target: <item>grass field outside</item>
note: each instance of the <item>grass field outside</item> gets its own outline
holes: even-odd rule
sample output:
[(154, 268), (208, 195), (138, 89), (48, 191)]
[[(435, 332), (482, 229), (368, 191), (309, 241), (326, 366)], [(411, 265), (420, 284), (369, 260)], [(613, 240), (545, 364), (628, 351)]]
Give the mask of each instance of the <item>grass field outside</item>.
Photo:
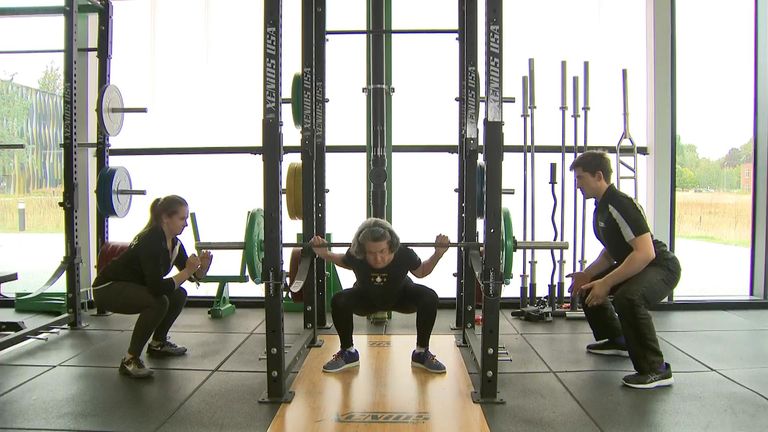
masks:
[(708, 241), (716, 243), (747, 247), (750, 246), (751, 236), (752, 196), (747, 193), (707, 192), (684, 192), (678, 191), (676, 195), (676, 237)]
[(62, 200), (62, 190), (48, 190), (24, 196), (10, 195), (0, 195), (0, 232), (19, 232), (19, 205), (23, 202), (24, 210), (24, 219), (25, 231), (29, 232), (46, 233), (64, 232), (64, 213), (59, 204)]
[[(750, 247), (752, 204), (751, 194), (718, 192), (686, 192), (678, 191), (676, 207), (676, 236), (685, 238), (746, 247)], [(61, 197), (61, 190), (49, 190), (25, 196), (0, 195), (0, 232), (19, 232), (19, 203), (24, 202), (25, 227), (26, 231), (43, 233), (64, 232), (64, 214), (59, 204)]]

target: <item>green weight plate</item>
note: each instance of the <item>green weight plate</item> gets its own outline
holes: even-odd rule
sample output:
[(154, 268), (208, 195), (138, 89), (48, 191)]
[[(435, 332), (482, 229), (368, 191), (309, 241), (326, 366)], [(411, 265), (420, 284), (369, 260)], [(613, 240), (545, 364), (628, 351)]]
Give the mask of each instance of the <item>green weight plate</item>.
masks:
[(246, 240), (245, 247), (246, 263), (249, 275), (252, 281), (258, 284), (262, 282), (262, 264), (264, 256), (263, 241), (264, 243), (264, 213), (262, 209), (254, 209), (249, 213), (246, 224)]
[(478, 164), (476, 172), (477, 174), (476, 178), (477, 180), (476, 187), (477, 201), (477, 216), (480, 220), (484, 218), (485, 206), (485, 173), (486, 175), (485, 163), (482, 161), (478, 161)]
[(291, 91), (291, 97), (292, 117), (294, 125), (297, 129), (301, 129), (302, 125), (302, 114), (303, 110), (302, 105), (303, 101), (302, 94), (302, 77), (300, 73), (295, 73), (292, 80)]
[(513, 267), (513, 255), (515, 251), (515, 241), (513, 231), (512, 219), (510, 210), (505, 207), (502, 210), (503, 238), (503, 276), (505, 285), (507, 285), (511, 282)]

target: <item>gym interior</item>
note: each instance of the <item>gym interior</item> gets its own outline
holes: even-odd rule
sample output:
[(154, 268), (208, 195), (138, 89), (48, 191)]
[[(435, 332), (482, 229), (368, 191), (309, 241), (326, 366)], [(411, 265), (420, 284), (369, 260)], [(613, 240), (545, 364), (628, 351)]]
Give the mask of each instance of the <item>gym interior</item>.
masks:
[[(768, 1), (660, 0), (551, 0), (535, 2), (492, 0), (300, 0), (0, 0), (0, 430), (31, 431), (353, 431), (437, 430), (448, 431), (751, 431), (768, 424), (768, 234), (766, 230), (768, 175)], [(570, 274), (584, 270), (603, 249), (593, 231), (594, 203), (581, 195), (569, 166), (585, 150), (606, 151), (613, 164), (613, 185), (640, 204), (655, 239), (663, 241), (681, 262), (682, 274), (676, 288), (649, 310), (664, 358), (674, 369), (674, 386), (638, 390), (622, 385), (622, 377), (636, 371), (627, 357), (592, 355), (584, 347), (596, 341), (578, 298), (570, 298)], [(189, 224), (179, 236), (188, 253), (213, 252), (213, 264), (203, 280), (184, 283), (188, 302), (170, 330), (170, 339), (189, 350), (180, 358), (145, 357), (153, 378), (137, 381), (117, 373), (138, 316), (114, 313), (95, 304), (93, 281), (147, 223), (151, 200), (176, 193), (189, 201)], [(306, 242), (320, 234), (343, 254), (361, 222), (370, 216), (389, 220), (404, 242), (426, 261), (440, 233), (450, 237), (450, 249), (423, 283), (439, 295), (439, 307), (429, 347), (447, 367), (443, 375), (412, 368), (408, 361), (416, 336), (416, 315), (385, 311), (354, 318), (354, 341), (360, 355), (360, 367), (331, 374), (321, 370), (340, 345), (331, 315), (331, 298), (355, 283), (354, 273), (317, 258)]]

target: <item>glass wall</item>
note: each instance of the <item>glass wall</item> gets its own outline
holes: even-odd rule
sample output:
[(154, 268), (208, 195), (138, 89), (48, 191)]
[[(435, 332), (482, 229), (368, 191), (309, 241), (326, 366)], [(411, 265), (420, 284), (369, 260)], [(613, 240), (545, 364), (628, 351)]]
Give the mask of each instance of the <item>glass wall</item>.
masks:
[[(110, 140), (113, 148), (261, 146), (263, 3), (246, 0), (215, 2), (200, 0), (114, 2), (112, 82), (121, 88), (126, 105), (148, 107), (148, 114), (127, 115), (122, 133)], [(645, 0), (505, 2), (504, 50), (504, 95), (517, 100), (505, 106), (505, 146), (523, 145), (521, 81), (528, 74), (529, 59), (534, 59), (536, 78), (535, 145), (553, 148), (562, 144), (561, 60), (567, 60), (565, 145), (573, 145), (573, 77), (580, 79), (579, 105), (583, 107), (584, 61), (590, 62), (588, 145), (614, 147), (623, 133), (621, 69), (629, 70), (629, 127), (637, 145), (646, 146), (646, 35)], [(175, 192), (186, 197), (198, 215), (204, 241), (240, 241), (246, 212), (262, 205), (263, 181), (261, 156), (242, 154), (211, 156), (113, 156), (109, 163), (129, 168), (136, 188), (147, 189), (147, 196), (136, 196), (127, 218), (110, 220), (110, 239), (129, 240), (145, 222), (152, 198)], [(393, 145), (457, 144), (458, 46), (455, 35), (393, 35)], [(532, 239), (530, 210), (536, 205), (536, 240), (552, 240), (556, 230), (570, 243), (577, 232), (576, 259), (581, 259), (581, 230), (585, 231), (584, 260), (591, 261), (601, 249), (591, 231), (592, 202), (587, 203), (583, 230), (580, 212), (572, 213), (582, 198), (574, 189), (572, 175), (565, 169), (565, 196), (556, 187), (556, 228), (552, 226), (553, 199), (549, 177), (550, 162), (567, 168), (574, 156), (540, 152), (526, 179), (521, 154), (506, 154), (502, 187), (516, 191), (503, 197), (503, 205), (512, 209), (517, 239), (523, 240), (524, 209), (527, 213), (526, 240)], [(392, 165), (394, 224), (406, 240), (425, 241), (441, 231), (456, 239), (456, 198), (458, 155), (395, 153)], [(327, 145), (360, 145), (365, 144), (365, 36), (358, 35), (329, 35), (327, 39)], [(678, 2), (678, 22), (678, 42), (678, 111), (687, 113), (705, 104), (695, 98), (710, 94), (687, 77), (715, 70), (714, 61), (702, 66), (690, 62), (737, 54), (720, 48), (742, 40), (745, 52), (753, 50), (753, 27), (738, 25), (739, 32), (711, 32), (692, 2)], [(365, 215), (365, 155), (329, 154), (327, 163), (328, 229), (338, 241), (348, 241)], [(3, 18), (2, 50), (62, 48), (63, 21), (60, 17)], [(436, 0), (414, 2), (393, 0), (393, 29), (457, 28), (456, 3)], [(61, 72), (61, 54), (4, 54), (3, 81), (36, 89), (45, 70)], [(750, 141), (751, 123), (739, 128), (747, 134), (712, 150), (702, 142), (720, 122), (698, 115), (689, 123), (678, 113), (678, 129), (682, 143), (698, 145), (698, 159), (716, 160)], [(283, 2), (283, 97), (289, 97), (291, 79), (301, 66), (301, 3)], [(365, 28), (365, 2), (328, 1), (327, 24), (328, 30), (357, 30)], [(737, 185), (748, 184), (749, 164), (744, 164), (742, 178), (735, 179), (731, 165), (718, 178), (684, 193), (696, 198), (720, 196), (718, 188), (739, 200), (750, 195), (734, 192)], [(429, 279), (441, 297), (453, 297), (455, 289), (453, 250)], [(49, 264), (35, 273), (44, 281), (61, 258), (63, 216), (56, 204), (61, 195), (60, 184), (51, 199), (59, 237)], [(678, 253), (686, 260), (685, 241), (701, 241), (702, 234), (683, 232), (682, 190), (678, 195)], [(18, 196), (12, 195), (3, 209), (3, 231), (18, 231)], [(240, 255), (218, 252), (213, 272), (236, 272)], [(292, 125), (289, 105), (283, 111), (285, 146), (299, 145), (301, 135)], [(546, 287), (552, 267), (549, 254), (537, 252), (539, 287)], [(644, 188), (645, 158), (639, 158), (639, 190), (625, 189), (644, 205), (650, 200)], [(521, 252), (516, 253), (513, 284), (503, 295), (516, 298), (523, 261)], [(283, 238), (291, 242), (302, 225), (284, 215)], [(742, 10), (735, 7), (719, 17), (720, 22), (735, 14), (751, 23), (754, 6)], [(737, 80), (710, 78), (707, 88), (727, 82), (752, 82), (750, 74)], [(29, 150), (2, 150), (4, 167), (11, 167), (12, 156)], [(7, 168), (0, 186), (5, 199), (13, 181)], [(484, 76), (484, 35), (479, 35), (480, 76)], [(577, 144), (584, 144), (583, 110), (579, 111)], [(27, 232), (52, 228), (33, 228), (31, 200), (27, 204)], [(245, 286), (232, 289), (235, 296), (261, 292)], [(564, 256), (569, 272), (575, 266), (572, 250)], [(729, 68), (736, 73), (752, 72), (751, 64)], [(289, 162), (300, 160), (298, 154), (285, 155), (284, 173)], [(683, 294), (697, 282), (685, 282), (676, 294)], [(692, 48), (703, 46), (711, 53), (704, 57)], [(191, 230), (182, 238), (192, 250)], [(559, 226), (559, 211), (565, 211), (565, 226)], [(479, 29), (483, 27), (484, 13), (481, 1)], [(704, 44), (703, 33), (718, 40)], [(58, 186), (36, 186), (31, 189), (47, 190)], [(748, 250), (749, 243), (730, 246)], [(11, 37), (29, 31), (29, 38)], [(527, 187), (528, 202), (523, 204), (523, 192)], [(212, 286), (196, 293), (209, 295)], [(345, 271), (341, 281), (352, 283)], [(735, 224), (743, 224), (744, 218), (734, 217)], [(752, 117), (740, 112), (739, 119)], [(679, 188), (686, 180), (678, 177)]]
[(754, 105), (755, 2), (747, 0), (730, 1), (727, 6), (712, 0), (677, 0), (676, 5), (676, 128), (675, 251), (684, 269), (680, 283), (675, 291), (675, 298), (748, 298), (750, 290), (750, 258), (751, 238)]
[[(514, 220), (515, 236), (518, 240), (553, 240), (555, 236), (569, 242), (572, 248), (564, 253), (566, 273), (580, 268), (582, 258), (588, 264), (596, 258), (602, 247), (595, 238), (592, 229), (593, 200), (582, 207), (582, 195), (574, 189), (573, 176), (567, 169), (574, 157), (571, 151), (563, 158), (560, 153), (544, 153), (543, 148), (561, 147), (563, 141), (561, 61), (566, 60), (565, 117), (565, 145), (574, 145), (573, 78), (578, 78), (578, 121), (576, 141), (580, 147), (584, 145), (584, 61), (589, 63), (589, 107), (586, 139), (589, 146), (615, 147), (623, 134), (622, 69), (627, 69), (629, 130), (637, 146), (647, 146), (646, 125), (646, 33), (645, 0), (602, 1), (546, 0), (534, 2), (505, 2), (504, 7), (504, 95), (516, 97), (516, 103), (505, 105), (504, 145), (523, 145), (524, 127), (522, 117), (522, 77), (529, 75), (529, 58), (534, 62), (535, 107), (533, 128), (529, 127), (527, 144), (535, 143), (538, 149), (532, 167), (529, 154), (527, 176), (523, 154), (506, 154), (504, 164), (503, 188), (515, 190), (514, 195), (503, 195), (502, 205), (510, 208)], [(552, 273), (552, 257), (548, 251), (536, 251), (537, 295), (544, 295), (553, 276), (556, 283), (560, 275)], [(638, 190), (629, 182), (621, 182), (621, 190), (635, 196), (643, 207), (649, 201), (645, 188), (646, 159), (641, 155), (637, 162)], [(520, 275), (523, 271), (523, 252), (515, 254), (513, 282), (503, 292), (504, 297), (517, 297), (520, 293)], [(555, 199), (550, 182), (550, 166), (556, 163)], [(564, 167), (564, 195), (561, 194), (561, 171)], [(564, 211), (564, 226), (560, 226), (560, 211)], [(533, 255), (529, 252), (525, 258), (530, 262)], [(484, 51), (484, 40), (481, 40), (481, 55)], [(527, 272), (530, 276), (530, 263), (526, 262)], [(527, 188), (527, 203), (522, 199)], [(557, 252), (554, 260), (561, 259)]]
[[(55, 51), (63, 49), (63, 17), (0, 17), (0, 271), (18, 273), (18, 280), (1, 286), (5, 295), (17, 292), (31, 292), (42, 286), (59, 265), (64, 254), (64, 214), (58, 204), (62, 196), (62, 107), (62, 53)], [(48, 5), (57, 4), (50, 2), (25, 2), (23, 6)], [(64, 280), (60, 279), (52, 290), (64, 291)], [(0, 2), (0, 7), (23, 5), (18, 2)]]

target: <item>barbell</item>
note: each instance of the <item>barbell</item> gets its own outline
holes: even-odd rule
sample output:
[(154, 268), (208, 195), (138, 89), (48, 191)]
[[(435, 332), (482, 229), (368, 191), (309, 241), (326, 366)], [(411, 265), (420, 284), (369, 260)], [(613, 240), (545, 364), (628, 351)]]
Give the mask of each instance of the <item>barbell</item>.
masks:
[[(255, 209), (248, 214), (246, 225), (246, 242), (197, 242), (194, 247), (198, 250), (243, 250), (249, 275), (254, 282), (261, 283), (262, 265), (264, 254), (264, 213), (262, 209)], [(504, 283), (508, 284), (512, 276), (513, 260), (513, 253), (520, 249), (533, 250), (533, 249), (558, 250), (568, 249), (568, 242), (546, 241), (518, 241), (514, 238), (511, 214), (508, 208), (502, 208), (502, 257)], [(478, 249), (484, 245), (480, 242), (458, 242), (448, 244), (448, 247)], [(444, 246), (434, 242), (401, 242), (404, 246), (416, 248)], [(309, 243), (283, 243), (283, 247), (309, 247)], [(332, 242), (326, 245), (332, 247), (349, 247), (352, 243)]]
[[(401, 242), (400, 244), (407, 247), (416, 248), (441, 247), (456, 248), (479, 249), (485, 244), (481, 242), (451, 242), (443, 244), (435, 242)], [(556, 250), (568, 248), (567, 242), (545, 241), (515, 241), (515, 249), (538, 250)], [(330, 242), (322, 245), (328, 247), (351, 247), (351, 243), (347, 242)], [(291, 242), (287, 243), (283, 243), (283, 247), (312, 247), (311, 243), (304, 243)]]
[(136, 190), (132, 189), (132, 183), (130, 175), (126, 168), (118, 166), (109, 166), (103, 168), (99, 173), (97, 179), (96, 197), (97, 199), (97, 208), (104, 216), (109, 217), (115, 216), (121, 218), (125, 216), (130, 209), (133, 195), (146, 195), (146, 190)]

